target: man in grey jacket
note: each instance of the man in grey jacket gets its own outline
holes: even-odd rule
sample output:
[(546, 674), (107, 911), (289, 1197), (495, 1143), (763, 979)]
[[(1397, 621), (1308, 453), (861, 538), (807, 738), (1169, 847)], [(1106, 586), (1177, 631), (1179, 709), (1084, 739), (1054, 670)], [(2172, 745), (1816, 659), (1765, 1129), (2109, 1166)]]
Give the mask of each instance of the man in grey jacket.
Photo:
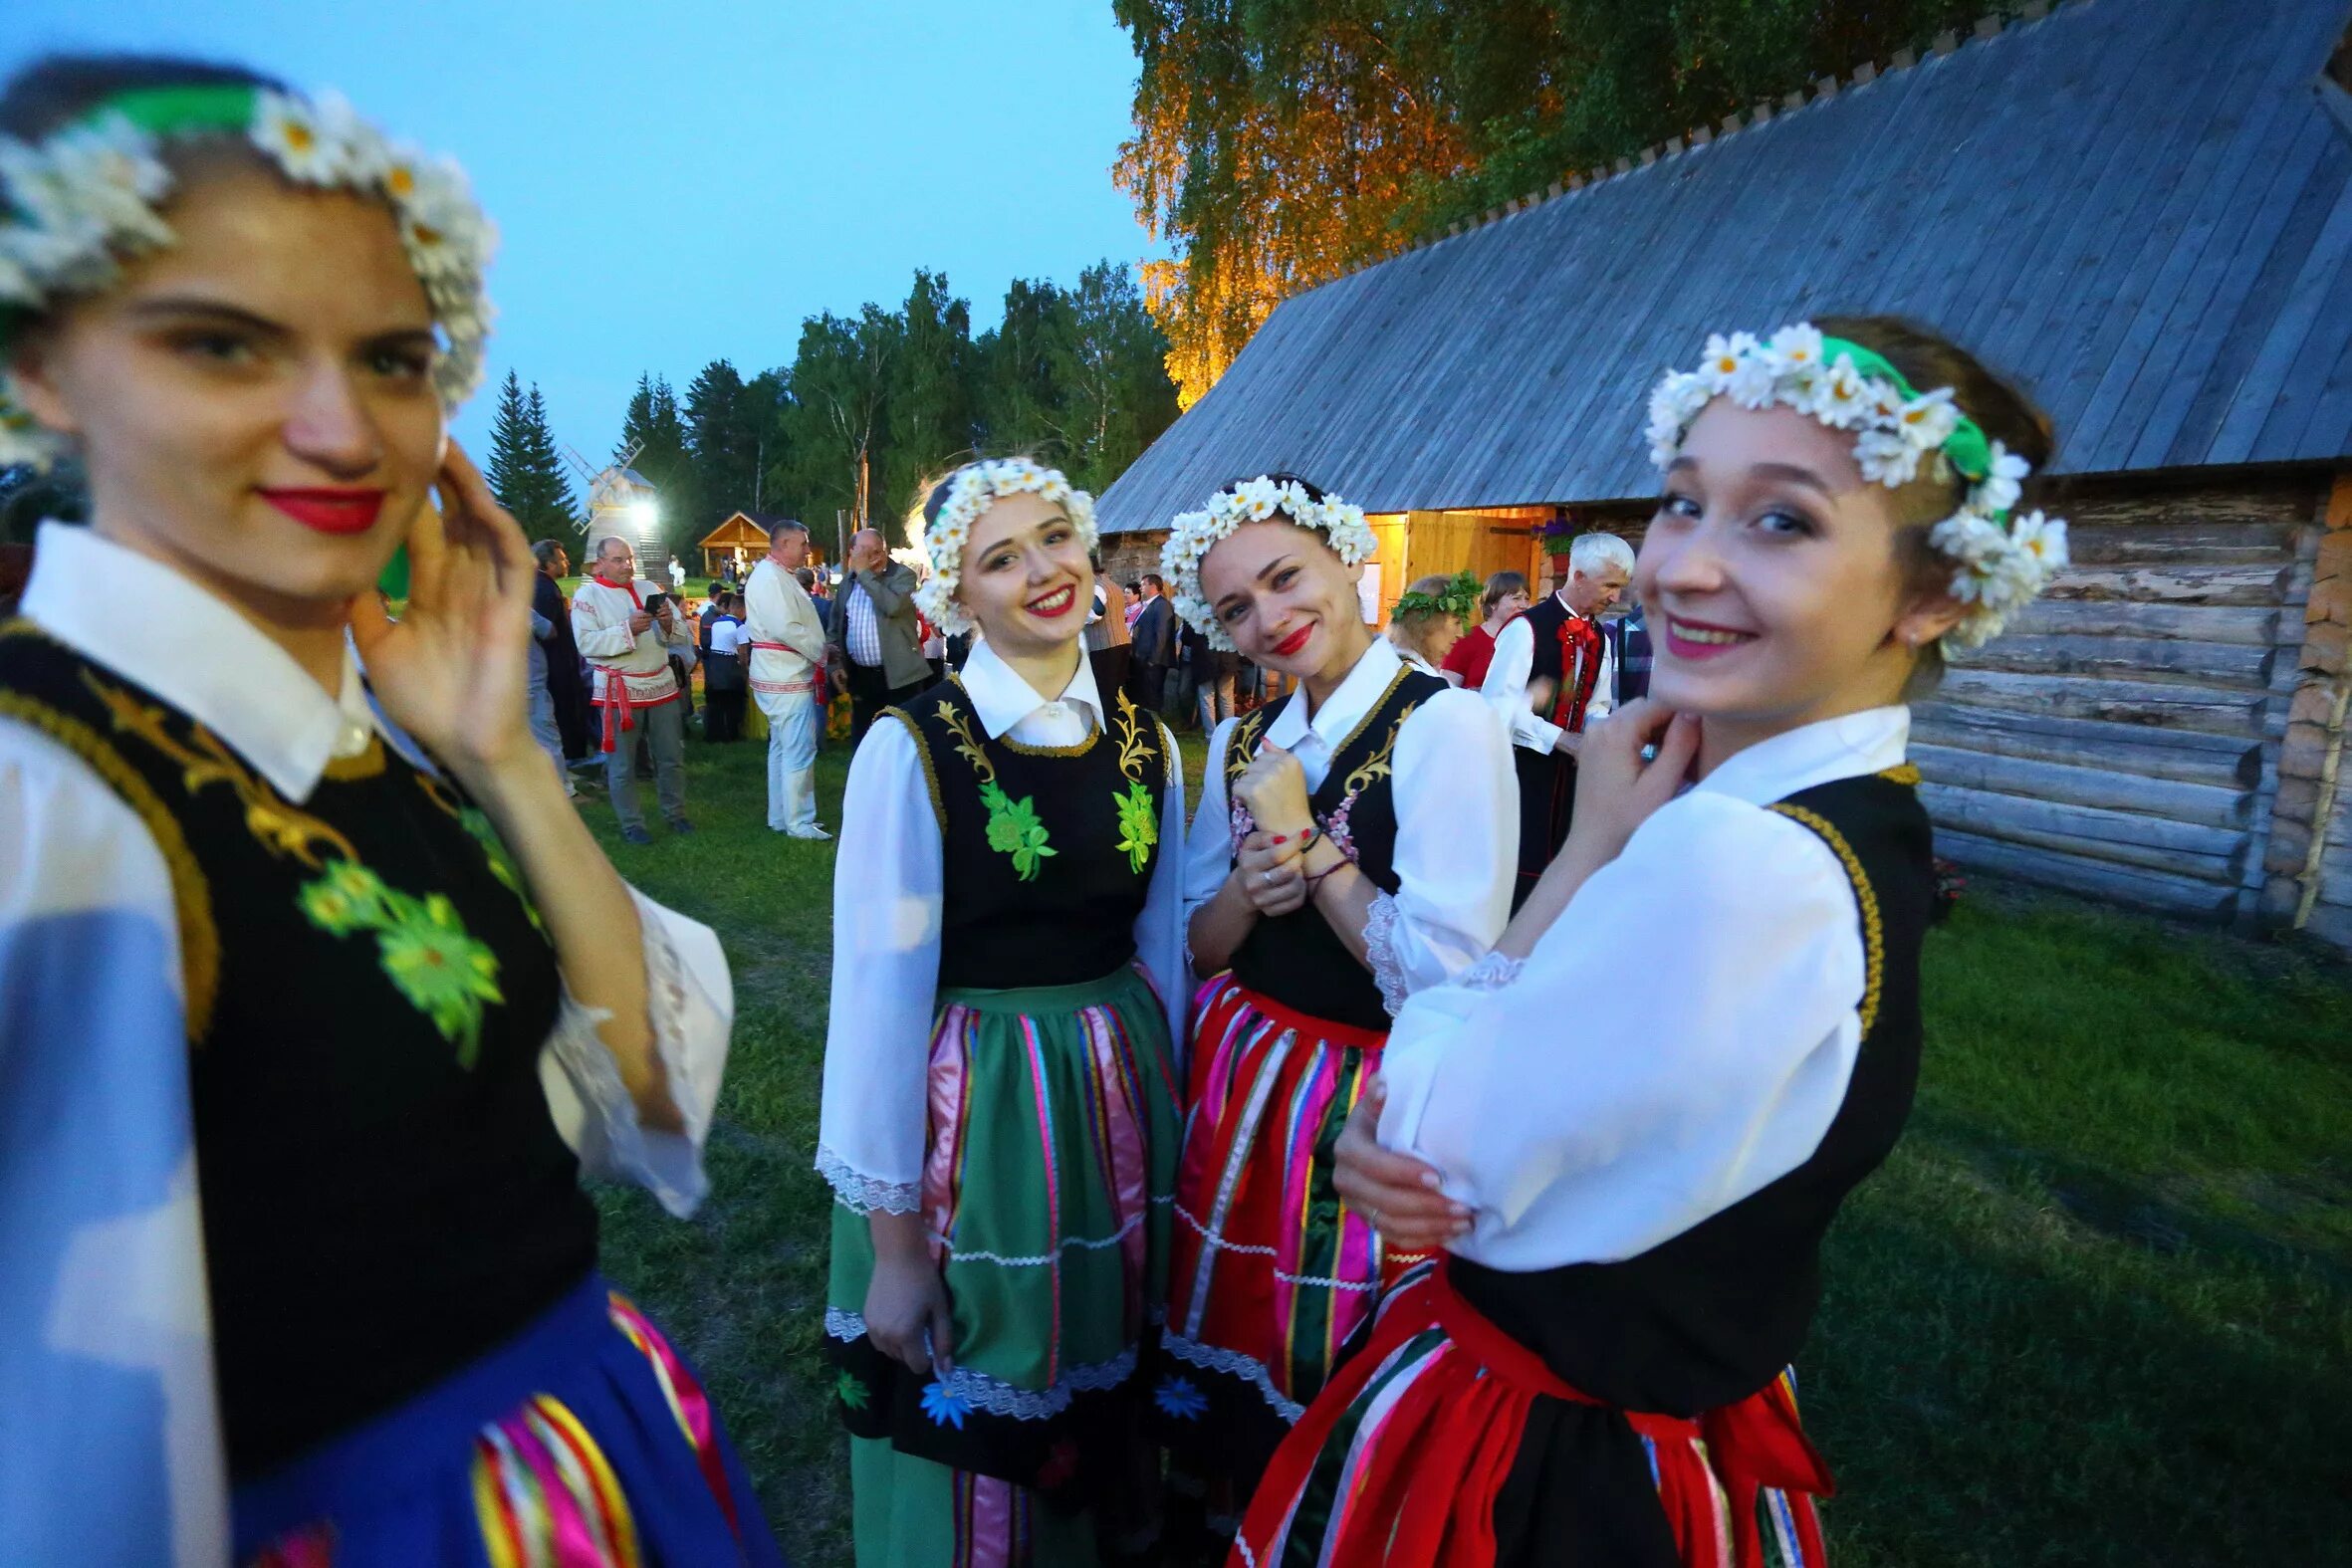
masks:
[(845, 565), (847, 573), (829, 619), (828, 644), (839, 649), (852, 706), (852, 747), (861, 742), (875, 715), (886, 707), (911, 700), (931, 681), (931, 667), (922, 655), (918, 619), (913, 597), (918, 582), (911, 568), (890, 560), (882, 534), (867, 528), (853, 536)]

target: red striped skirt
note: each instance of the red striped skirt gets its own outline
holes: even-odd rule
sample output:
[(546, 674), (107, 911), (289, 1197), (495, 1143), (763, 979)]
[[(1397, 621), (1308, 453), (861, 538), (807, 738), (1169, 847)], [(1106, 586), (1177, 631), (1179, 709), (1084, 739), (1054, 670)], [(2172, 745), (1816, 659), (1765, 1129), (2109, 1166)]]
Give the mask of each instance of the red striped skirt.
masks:
[(1335, 1143), (1364, 1086), (1378, 1072), (1385, 1035), (1300, 1014), (1224, 977), (1204, 988), (1196, 1014), (1164, 1343), (1172, 1376), (1158, 1399), (1163, 1429), (1178, 1454), (1247, 1484), (1324, 1382), (1344, 1343), (1371, 1316), (1380, 1291), (1419, 1258), (1390, 1254), (1363, 1216), (1347, 1208), (1332, 1188)]
[[(1530, 1413), (1545, 1400), (1603, 1406), (1557, 1378), (1536, 1355), (1496, 1327), (1453, 1290), (1441, 1265), (1417, 1276), (1389, 1296), (1370, 1335), (1284, 1442), (1250, 1507), (1227, 1568), (1317, 1563), (1409, 1568), (1489, 1568), (1498, 1561), (1589, 1561), (1573, 1538), (1546, 1544), (1533, 1556), (1498, 1522), (1496, 1501), (1515, 1465)], [(1832, 1492), (1830, 1475), (1801, 1431), (1790, 1378), (1784, 1374), (1754, 1396), (1693, 1419), (1615, 1410), (1642, 1444), (1678, 1561), (1686, 1568), (1763, 1568), (1767, 1552), (1788, 1568), (1821, 1568), (1826, 1560), (1812, 1499)]]

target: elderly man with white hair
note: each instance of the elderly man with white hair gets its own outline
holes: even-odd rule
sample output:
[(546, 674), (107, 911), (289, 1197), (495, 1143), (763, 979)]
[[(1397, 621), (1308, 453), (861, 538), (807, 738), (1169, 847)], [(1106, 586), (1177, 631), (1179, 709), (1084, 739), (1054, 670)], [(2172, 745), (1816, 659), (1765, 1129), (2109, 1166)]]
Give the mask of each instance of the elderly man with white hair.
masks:
[(606, 761), (608, 791), (626, 841), (640, 845), (651, 841), (638, 806), (634, 781), (634, 754), (640, 728), (650, 743), (660, 808), (672, 832), (682, 834), (695, 830), (685, 816), (682, 690), (669, 662), (673, 653), (692, 659), (694, 645), (688, 623), (671, 596), (637, 574), (633, 551), (625, 538), (605, 535), (593, 544), (592, 575), (583, 581), (573, 600), (572, 621), (580, 652), (591, 667), (591, 698), (596, 716), (598, 743)]
[(809, 554), (809, 530), (797, 520), (781, 520), (772, 527), (769, 552), (752, 570), (747, 591), (751, 691), (767, 720), (770, 734), (768, 815), (769, 829), (805, 839), (825, 839), (831, 836), (818, 821), (815, 780), (819, 717), (814, 695), (824, 674), (825, 632), (811, 597), (797, 579)]
[(1586, 533), (1572, 543), (1567, 577), (1554, 592), (1500, 632), (1483, 693), (1510, 727), (1521, 800), (1520, 868), (1512, 906), (1516, 912), (1565, 840), (1570, 824), (1576, 780), (1575, 759), (1586, 725), (1610, 711), (1614, 690), (1611, 646), (1596, 619), (1626, 587), (1635, 563), (1628, 542), (1610, 533)]

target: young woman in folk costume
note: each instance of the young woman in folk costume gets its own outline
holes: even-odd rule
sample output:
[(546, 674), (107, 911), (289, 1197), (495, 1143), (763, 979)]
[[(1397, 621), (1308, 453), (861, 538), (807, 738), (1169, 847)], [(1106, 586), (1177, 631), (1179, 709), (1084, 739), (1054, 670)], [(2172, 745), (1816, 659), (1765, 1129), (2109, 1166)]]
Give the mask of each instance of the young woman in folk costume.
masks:
[(1150, 1504), (1139, 1365), (1164, 1291), (1180, 1086), (1173, 1047), (1186, 990), (1181, 930), (1182, 770), (1168, 729), (1121, 694), (1098, 689), (1080, 638), (1093, 587), (1091, 500), (1055, 472), (1018, 458), (968, 464), (931, 490), (922, 518), (932, 574), (918, 593), (927, 618), (955, 633), (979, 631), (964, 669), (876, 723), (855, 754), (845, 796), (844, 874), (836, 879), (834, 964), (818, 1166), (836, 1192), (826, 1327), (840, 1415), (850, 1434), (859, 1568), (1091, 1564), (1149, 1544)]
[[(0, 627), (0, 998), (11, 1085), (0, 1111), (0, 1407), (44, 1413), (9, 1446), (0, 1534), (25, 1561), (285, 1564), (778, 1564), (752, 1491), (685, 1362), (596, 1272), (597, 1215), (577, 1182), (582, 1164), (640, 1180), (681, 1216), (704, 1194), (700, 1149), (725, 1058), (732, 989), (713, 933), (632, 894), (587, 832), (526, 724), (524, 685), (535, 569), (526, 540), (446, 434), (446, 415), (479, 378), (488, 229), (453, 167), (422, 162), (331, 98), (310, 101), (246, 72), (163, 61), (59, 59), (32, 68), (0, 100), (0, 316), (10, 376), (0, 406), (0, 463), (78, 455), (90, 479), (91, 527), (44, 526), (22, 619)], [(396, 621), (373, 588), (403, 546), (409, 569)]]
[(2015, 514), (2022, 480), (2051, 450), (2047, 425), (2015, 394), (1948, 342), (1895, 323), (1860, 319), (1711, 340), (1705, 370), (1668, 376), (1653, 399), (1652, 438), (1666, 490), (1639, 557), (1636, 582), (1659, 635), (1652, 691), (1587, 740), (1571, 837), (1493, 955), (1448, 986), (1417, 994), (1397, 1020), (1382, 1083), (1342, 1138), (1339, 1190), (1403, 1243), (1443, 1243), (1452, 1254), (1389, 1296), (1370, 1333), (1286, 1445), (1251, 1507), (1236, 1564), (1755, 1566), (1767, 1559), (1816, 1568), (1823, 1551), (1813, 1505), (1831, 1479), (1800, 1429), (1788, 1375), (1818, 1302), (1818, 1246), (1842, 1200), (1892, 1149), (1909, 1109), (1920, 1054), (1920, 951), (1934, 896), (1929, 827), (1905, 760), (1909, 695), (1934, 683), (1944, 643), (1969, 647), (1993, 635), (2064, 562), (2063, 524)]
[(1378, 1065), (1391, 1014), (1415, 989), (1437, 983), (1486, 952), (1506, 923), (1516, 830), (1507, 738), (1487, 706), (1406, 660), (1361, 622), (1356, 581), (1374, 543), (1361, 511), (1289, 475), (1242, 482), (1176, 522), (1162, 560), (1178, 612), (1213, 640), (1300, 683), (1288, 698), (1217, 727), (1186, 865), (1189, 941), (1196, 971), (1217, 976), (1197, 997), (1163, 1379), (1154, 1388), (1158, 1422), (1185, 1481), (1204, 1485), (1208, 1517), (1228, 1536), (1259, 1471), (1398, 1263), (1369, 1221), (1331, 1190), (1331, 1157), (1340, 1127)]

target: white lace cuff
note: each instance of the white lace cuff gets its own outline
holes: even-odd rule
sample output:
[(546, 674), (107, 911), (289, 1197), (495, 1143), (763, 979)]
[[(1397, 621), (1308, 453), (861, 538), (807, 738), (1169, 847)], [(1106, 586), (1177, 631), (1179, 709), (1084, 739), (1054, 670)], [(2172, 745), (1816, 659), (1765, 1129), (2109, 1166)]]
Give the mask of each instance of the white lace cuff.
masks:
[(815, 1168), (832, 1188), (840, 1202), (854, 1213), (866, 1215), (876, 1212), (895, 1214), (914, 1214), (920, 1209), (919, 1184), (890, 1182), (868, 1176), (856, 1170), (831, 1149), (821, 1145), (818, 1150)]
[(1525, 960), (1511, 958), (1496, 951), (1490, 951), (1459, 974), (1453, 983), (1467, 990), (1489, 992), (1505, 989), (1517, 982), (1525, 966)]
[(1375, 895), (1369, 909), (1364, 930), (1367, 957), (1386, 1011), (1393, 1017), (1402, 1009), (1413, 988), (1395, 951), (1396, 930), (1401, 914), (1397, 901), (1385, 891)]
[(644, 1187), (676, 1218), (691, 1216), (709, 1190), (701, 1158), (726, 1062), (733, 1008), (732, 984), (716, 933), (631, 889), (641, 930), (653, 1044), (684, 1127), (675, 1133), (645, 1128), (599, 1031), (610, 1011), (584, 1006), (566, 990), (558, 1021), (541, 1055), (541, 1077), (556, 1125), (590, 1176), (634, 1182)]

